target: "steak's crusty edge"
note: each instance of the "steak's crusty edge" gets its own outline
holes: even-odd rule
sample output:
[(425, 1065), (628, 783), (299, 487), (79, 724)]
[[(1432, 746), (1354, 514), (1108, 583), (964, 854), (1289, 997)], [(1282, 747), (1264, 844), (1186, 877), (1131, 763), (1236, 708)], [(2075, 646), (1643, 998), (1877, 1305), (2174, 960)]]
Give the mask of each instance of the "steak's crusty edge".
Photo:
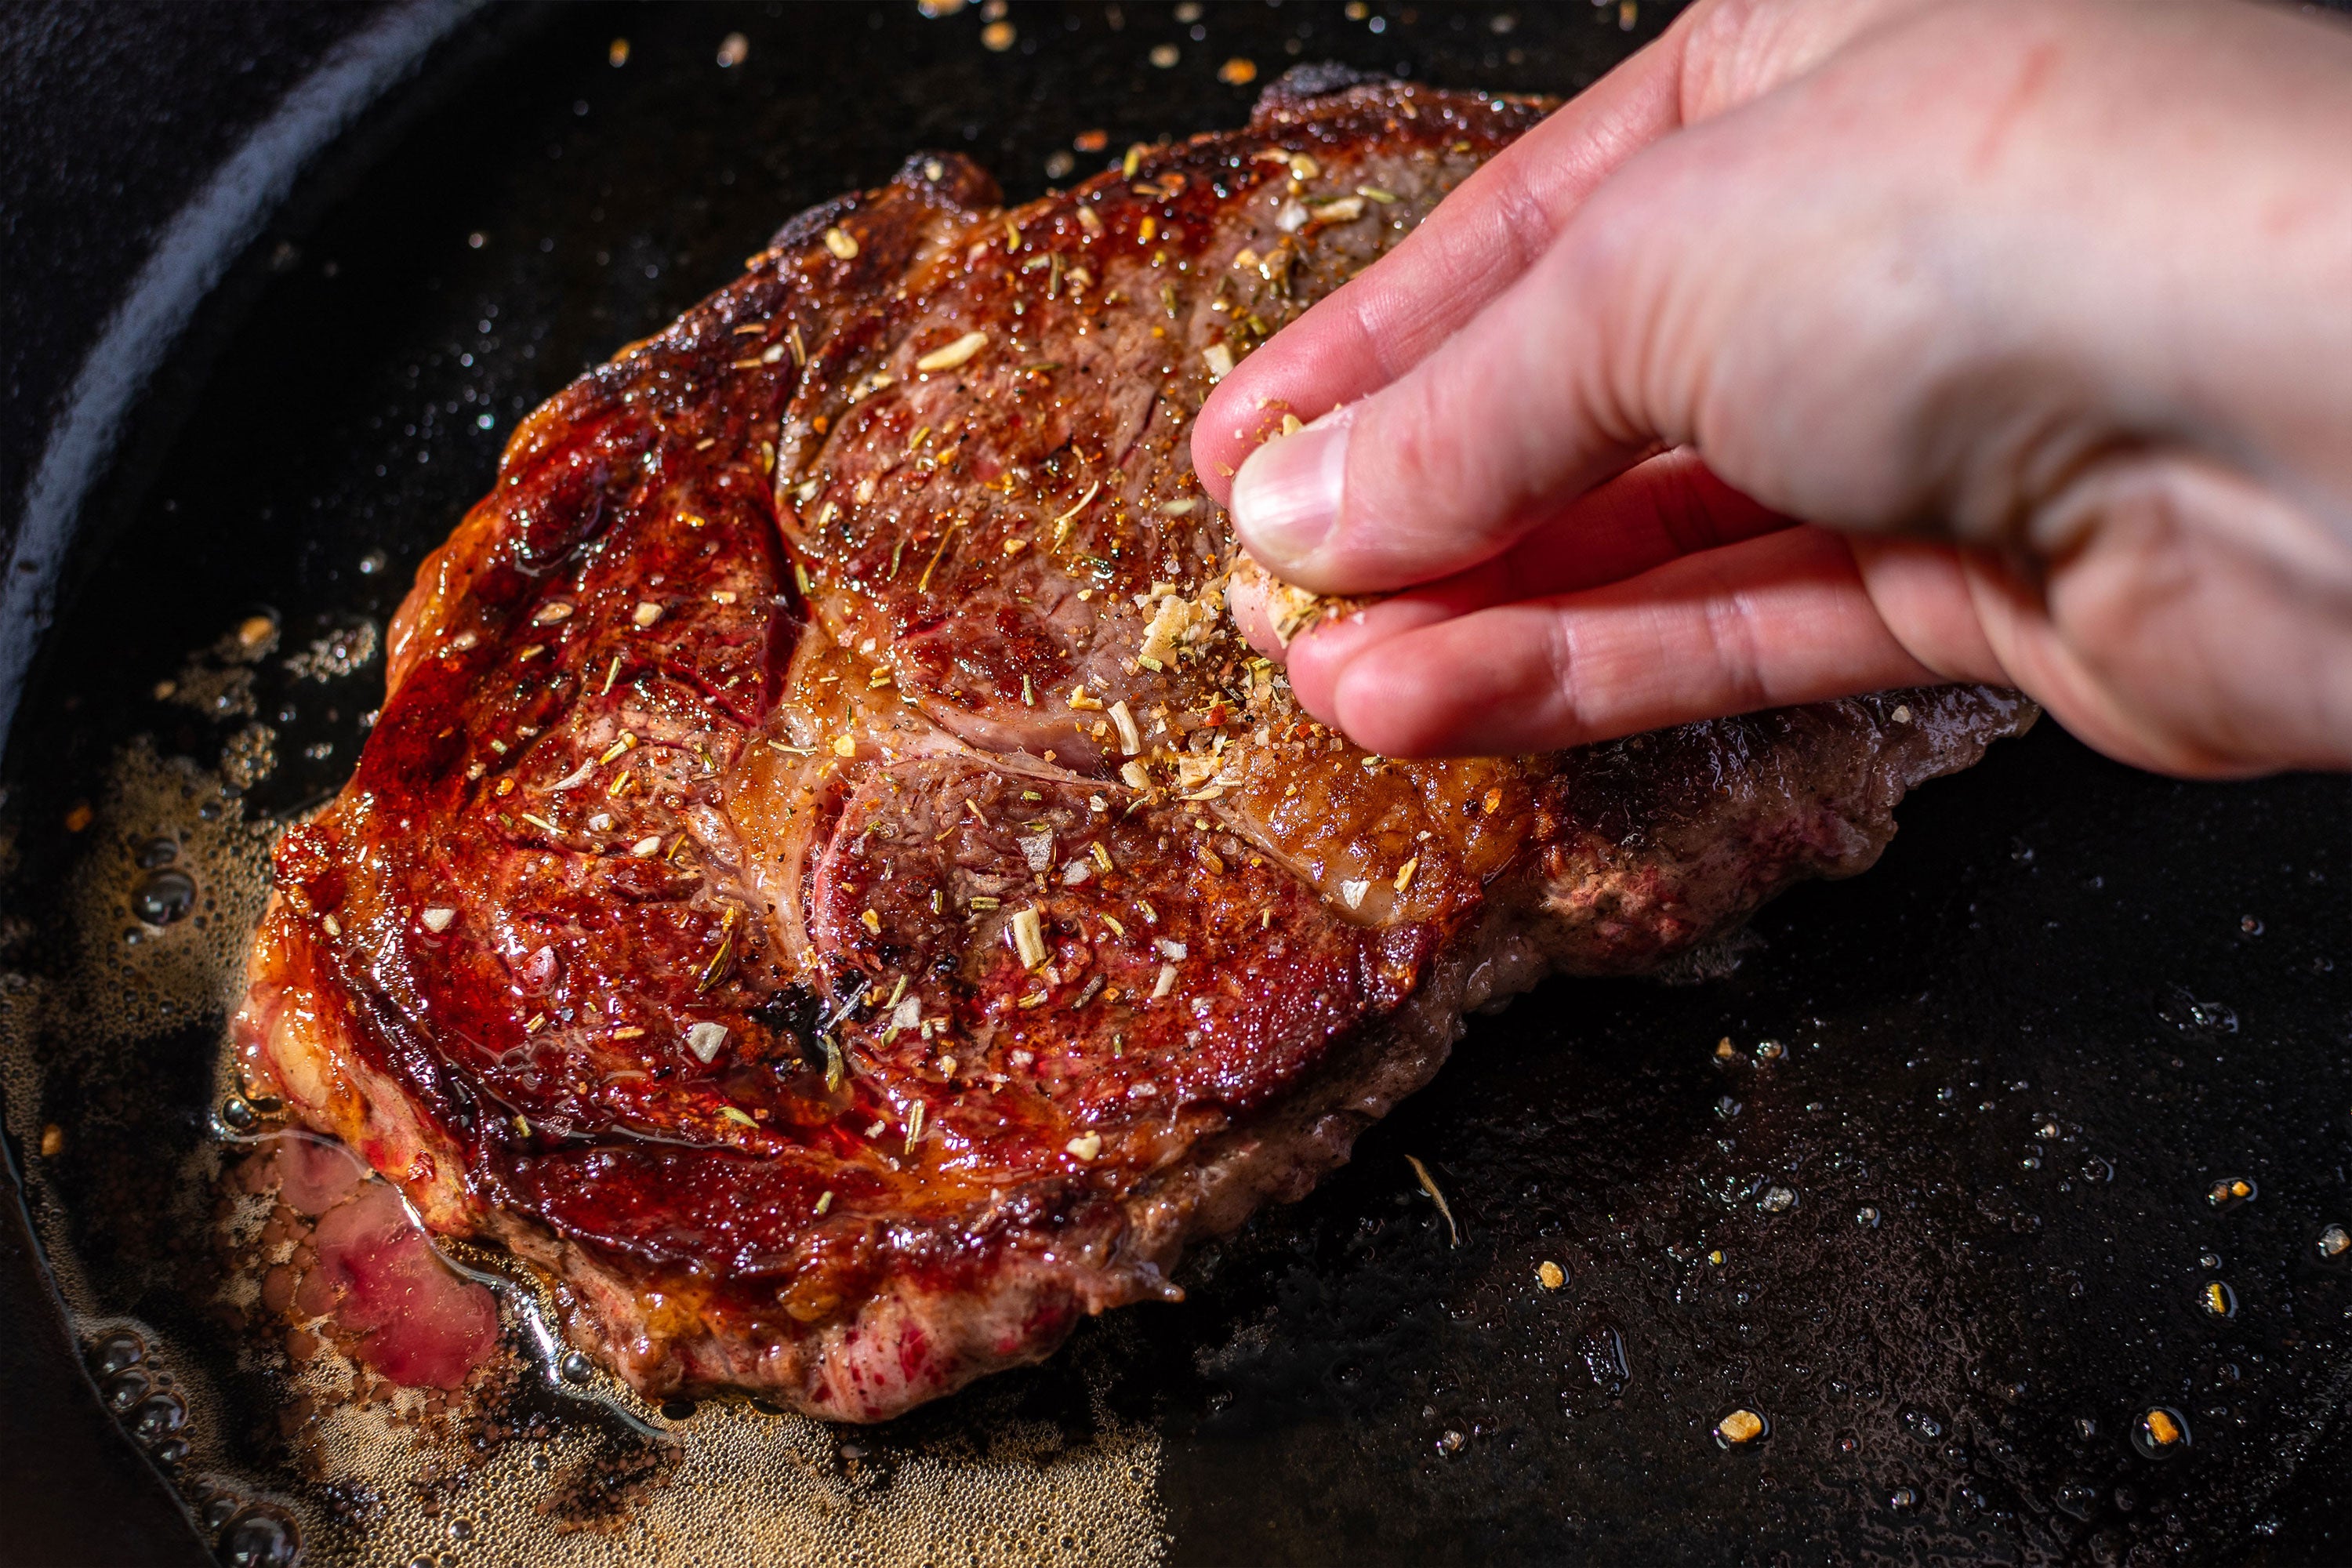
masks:
[(288, 832), (239, 1027), (249, 1071), (402, 1185), (436, 1229), (497, 1238), (562, 1280), (572, 1332), (647, 1394), (741, 1385), (833, 1418), (874, 1419), (1051, 1350), (1082, 1313), (1161, 1294), (1185, 1241), (1307, 1187), (1368, 1123), (1440, 1065), (1464, 1012), (1552, 972), (1633, 972), (1730, 928), (1790, 879), (1857, 871), (1883, 847), (1900, 794), (2031, 720), (2021, 700), (1975, 689), (1895, 694), (1664, 732), (1552, 758), (1402, 763), (1365, 756), (1307, 720), (1220, 616), (1232, 536), (1189, 470), (1189, 423), (1217, 369), (1379, 253), (1541, 107), (1396, 87), (1269, 93), (1247, 131), (1143, 153), (1117, 174), (1007, 214), (979, 171), (942, 155), (793, 222), (741, 280), (551, 401), (516, 433), (495, 488), (425, 567), (394, 626), (387, 700), (351, 787), (315, 821)]

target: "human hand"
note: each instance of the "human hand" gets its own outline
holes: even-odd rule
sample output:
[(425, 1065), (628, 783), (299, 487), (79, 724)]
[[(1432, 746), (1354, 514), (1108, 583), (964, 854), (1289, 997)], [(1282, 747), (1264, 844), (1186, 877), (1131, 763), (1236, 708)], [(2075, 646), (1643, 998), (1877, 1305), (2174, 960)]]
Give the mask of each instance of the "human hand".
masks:
[[(2352, 36), (2334, 26), (2241, 4), (1703, 0), (1663, 37), (1474, 175), (1403, 243), (1236, 367), (1206, 404), (1192, 437), (1200, 474), (1228, 500), (1245, 548), (1276, 574), (1322, 594), (1402, 593), (1301, 636), (1286, 652), (1299, 700), (1369, 749), (1392, 754), (1537, 752), (1695, 719), (1930, 680), (2017, 685), (2091, 744), (2139, 765), (2200, 776), (2352, 765)], [(1284, 411), (1314, 420), (1307, 431), (1256, 447)]]

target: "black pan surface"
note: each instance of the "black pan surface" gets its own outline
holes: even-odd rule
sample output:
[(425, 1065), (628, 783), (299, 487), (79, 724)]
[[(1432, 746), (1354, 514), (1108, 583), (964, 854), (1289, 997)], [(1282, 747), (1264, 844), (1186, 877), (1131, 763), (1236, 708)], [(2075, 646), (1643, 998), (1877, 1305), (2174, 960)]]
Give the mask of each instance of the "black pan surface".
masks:
[[(2352, 1217), (2352, 789), (2339, 777), (2182, 785), (2109, 765), (2048, 725), (1906, 805), (1903, 835), (1865, 879), (1796, 891), (1766, 911), (1735, 972), (1694, 984), (1557, 983), (1473, 1028), (1438, 1083), (1364, 1139), (1349, 1168), (1196, 1260), (1186, 1303), (1089, 1324), (1064, 1357), (810, 1453), (870, 1489), (1007, 1439), (1084, 1446), (1111, 1428), (1149, 1433), (1138, 1491), (1168, 1561), (2318, 1562), (2351, 1556), (2352, 1267), (2321, 1258), (2322, 1228)], [(91, 984), (65, 910), (119, 884), (156, 828), (107, 790), (143, 736), (219, 819), (284, 821), (341, 782), (382, 682), (379, 662), (323, 681), (287, 669), (284, 656), (385, 620), (421, 558), (482, 489), (514, 420), (574, 374), (719, 285), (786, 216), (932, 146), (971, 152), (1024, 197), (1081, 131), (1108, 133), (1086, 173), (1134, 141), (1239, 122), (1255, 89), (1220, 81), (1223, 63), (1337, 59), (1455, 86), (1572, 92), (1657, 28), (1653, 6), (1277, 6), (1016, 5), (1010, 47), (988, 48), (979, 7), (931, 20), (912, 6), (568, 7), (465, 20), (256, 241), (139, 410), (117, 466), (91, 499), (5, 759), (9, 987)], [(299, 1523), (312, 1561), (375, 1561), (367, 1504), (329, 1495), (289, 1457), (284, 1385), (209, 1306), (221, 1262), (205, 1244), (220, 1016), (206, 1011), (96, 1053), (51, 1014), (9, 1048), (8, 1150), (88, 1348), (121, 1321), (146, 1324), (155, 1365), (205, 1389), (202, 1440), (174, 1462), (173, 1429), (138, 1434), (215, 1549), (254, 1550), (254, 1500)], [(204, 712), (156, 687), (249, 616), (277, 622), (279, 650), (253, 667), (252, 711)], [(2159, 1405), (2189, 1426), (2185, 1454), (2145, 1458), (2134, 1424)], [(1727, 1453), (1710, 1434), (1735, 1406), (1762, 1413), (1769, 1436)], [(693, 1446), (712, 1412), (673, 1411), (652, 1424), (660, 1441)], [(1426, 1161), (1461, 1224), (1456, 1246), (1405, 1158)], [(18, 1322), (56, 1317), (20, 1280), (5, 1304)], [(1025, 1542), (1040, 1561), (1094, 1554), (1075, 1535)], [(12, 1450), (42, 1441), (22, 1409), (0, 1409)], [(712, 1539), (759, 1542), (717, 1499)], [(514, 1423), (591, 1418), (541, 1399)], [(2255, 1194), (2217, 1207), (2209, 1190), (2242, 1175)], [(90, 1460), (96, 1496), (133, 1495)], [(2235, 1315), (2200, 1305), (2218, 1279)]]

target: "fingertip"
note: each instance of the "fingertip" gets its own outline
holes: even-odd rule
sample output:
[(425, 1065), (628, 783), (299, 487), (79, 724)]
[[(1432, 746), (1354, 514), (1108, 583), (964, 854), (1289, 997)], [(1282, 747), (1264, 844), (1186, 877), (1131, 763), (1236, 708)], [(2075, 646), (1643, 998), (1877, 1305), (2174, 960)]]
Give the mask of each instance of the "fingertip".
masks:
[(1452, 728), (1444, 721), (1443, 700), (1432, 678), (1434, 673), (1415, 658), (1400, 658), (1402, 638), (1392, 638), (1361, 651), (1329, 675), (1326, 704), (1332, 722), (1358, 745), (1381, 755), (1409, 757), (1441, 755), (1456, 749)]
[(1230, 507), (1234, 479), (1252, 453), (1280, 430), (1285, 414), (1295, 413), (1286, 400), (1274, 394), (1277, 381), (1273, 355), (1263, 350), (1223, 378), (1204, 402), (1194, 421), (1190, 439), (1192, 463), (1201, 484), (1222, 505)]

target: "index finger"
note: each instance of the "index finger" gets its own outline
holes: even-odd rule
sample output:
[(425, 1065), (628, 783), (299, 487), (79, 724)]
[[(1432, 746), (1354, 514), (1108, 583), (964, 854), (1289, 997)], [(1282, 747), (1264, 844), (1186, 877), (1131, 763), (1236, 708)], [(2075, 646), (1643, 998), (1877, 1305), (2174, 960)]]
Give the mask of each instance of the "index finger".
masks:
[(1389, 384), (1423, 359), (1527, 272), (1590, 195), (1631, 156), (1685, 125), (1728, 110), (1803, 70), (1875, 22), (1916, 7), (1922, 0), (1825, 0), (1796, 6), (1768, 0), (1701, 0), (1664, 33), (1465, 180), (1398, 247), (1316, 305), (1223, 377), (1194, 422), (1192, 453), (1196, 473), (1219, 503), (1229, 503), (1233, 475), (1286, 411), (1307, 421)]
[(1193, 461), (1203, 484), (1222, 503), (1228, 498), (1232, 475), (1263, 435), (1269, 406), (1309, 416), (1376, 390), (1402, 374), (1527, 270), (1584, 197), (1629, 155), (1678, 124), (1680, 59), (1686, 27), (1681, 19), (1666, 33), (1469, 176), (1393, 251), (1316, 305), (1225, 376), (1205, 403), (1193, 431)]

